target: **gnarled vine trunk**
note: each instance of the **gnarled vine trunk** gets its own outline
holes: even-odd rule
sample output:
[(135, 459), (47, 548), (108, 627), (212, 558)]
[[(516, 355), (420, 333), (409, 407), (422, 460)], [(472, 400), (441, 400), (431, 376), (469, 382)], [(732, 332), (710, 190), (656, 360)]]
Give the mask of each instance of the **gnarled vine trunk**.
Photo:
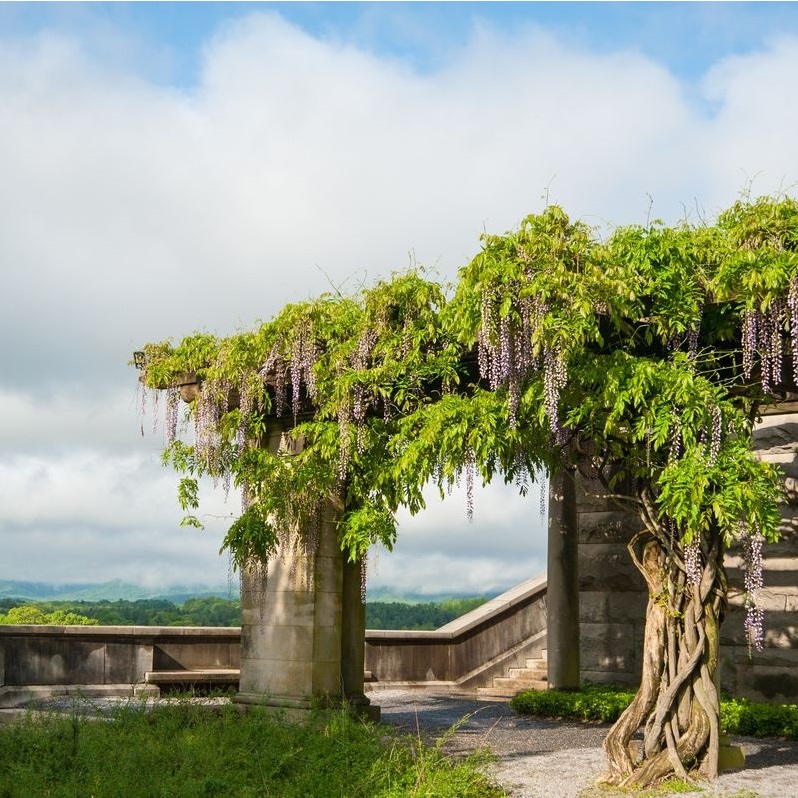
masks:
[[(634, 537), (627, 548), (649, 587), (641, 684), (632, 702), (611, 729), (603, 743), (609, 766), (603, 780), (614, 785), (651, 785), (671, 775), (684, 777), (693, 769), (710, 779), (717, 775), (719, 743), (719, 629), (726, 605), (727, 584), (722, 562), (723, 546), (720, 534), (711, 535), (708, 543), (701, 544), (701, 567), (688, 577), (683, 544), (646, 513), (647, 530)], [(643, 739), (633, 739), (640, 729)]]

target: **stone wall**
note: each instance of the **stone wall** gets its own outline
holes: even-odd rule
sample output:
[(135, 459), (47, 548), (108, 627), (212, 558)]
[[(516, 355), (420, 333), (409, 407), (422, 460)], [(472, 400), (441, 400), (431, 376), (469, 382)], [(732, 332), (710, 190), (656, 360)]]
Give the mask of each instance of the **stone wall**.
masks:
[(641, 522), (634, 513), (622, 510), (605, 498), (599, 498), (605, 491), (596, 483), (579, 481), (577, 498), (579, 546), (580, 666), (581, 678), (583, 682), (634, 684), (640, 677), (646, 600), (644, 581), (632, 562), (626, 546), (631, 536), (640, 529)]
[[(793, 503), (798, 497), (798, 414), (766, 416), (755, 432), (755, 446), (763, 458), (778, 465), (783, 470), (791, 503), (782, 505), (782, 542), (764, 547), (764, 589), (760, 600), (765, 610), (765, 647), (762, 653), (749, 652), (744, 630), (743, 581), (740, 552), (734, 549), (725, 557), (730, 587), (729, 609), (721, 630), (722, 686), (732, 694), (760, 700), (798, 701), (798, 511)], [(643, 526), (636, 514), (619, 508), (594, 495), (602, 492), (599, 485), (581, 482), (578, 500), (580, 595), (581, 677), (584, 682), (636, 684), (640, 677), (646, 598), (644, 580), (634, 567), (626, 547), (631, 536)]]
[(744, 630), (743, 586), (744, 580), (741, 551), (735, 548), (727, 554), (726, 562), (730, 585), (729, 610), (721, 631), (722, 653), (722, 677), (724, 686), (735, 695), (778, 701), (798, 701), (798, 513), (796, 489), (798, 482), (798, 414), (772, 414), (764, 417), (754, 433), (755, 448), (762, 458), (777, 465), (783, 471), (788, 501), (782, 505), (781, 542), (764, 546), (763, 569), (764, 589), (761, 593), (760, 603), (764, 610), (765, 642), (763, 652), (749, 651)]
[[(104, 688), (103, 694), (130, 694), (146, 682), (148, 673), (238, 668), (242, 657), (242, 632), (239, 628), (55, 626), (0, 626), (0, 708), (21, 705), (35, 696), (72, 689)], [(366, 665), (374, 680), (385, 682), (446, 682), (465, 690), (491, 684), (494, 676), (503, 675), (508, 667), (524, 665), (526, 659), (540, 657), (546, 646), (546, 576), (538, 576), (519, 585), (438, 630), (429, 632), (409, 631), (365, 631)], [(292, 665), (292, 648), (273, 654), (282, 657), (287, 671)], [(359, 570), (355, 569), (357, 598), (359, 602)], [(359, 680), (362, 689), (363, 671), (361, 658)], [(271, 607), (285, 612), (285, 603)]]
[(239, 668), (240, 632), (237, 628), (59, 626), (0, 626), (0, 706), (4, 695), (17, 695), (21, 687), (61, 687), (75, 685), (91, 685), (130, 689), (145, 682), (145, 673), (152, 671)]
[(465, 690), (490, 685), (494, 676), (503, 675), (509, 667), (523, 666), (527, 659), (540, 657), (546, 646), (546, 578), (542, 575), (524, 582), (469, 613), (434, 631), (390, 631), (366, 630), (365, 668), (376, 682), (447, 682)]

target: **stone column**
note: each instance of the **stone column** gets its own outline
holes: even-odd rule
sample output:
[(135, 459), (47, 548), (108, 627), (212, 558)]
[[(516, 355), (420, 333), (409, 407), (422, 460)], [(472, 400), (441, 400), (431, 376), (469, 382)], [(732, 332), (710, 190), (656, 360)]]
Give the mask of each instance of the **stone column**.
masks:
[[(268, 563), (268, 568), (255, 566), (242, 574), (242, 630), (240, 690), (236, 697), (238, 703), (308, 710), (314, 701), (337, 702), (343, 698), (342, 675), (342, 630), (344, 558), (338, 546), (336, 524), (340, 514), (331, 500), (325, 504), (315, 549), (292, 541), (290, 551), (282, 551)], [(290, 453), (287, 440), (277, 431), (270, 436), (268, 445)]]
[(548, 685), (550, 689), (578, 689), (580, 680), (579, 591), (578, 562), (578, 537), (575, 481), (573, 476), (565, 470), (561, 470), (550, 478), (548, 532), (547, 604)]
[(380, 708), (372, 704), (364, 692), (365, 620), (365, 605), (362, 600), (361, 591), (361, 562), (351, 562), (345, 557), (343, 567), (342, 618), (342, 683), (344, 696), (353, 709), (372, 720), (379, 720)]
[(341, 672), (341, 630), (343, 558), (337, 544), (334, 513), (326, 511), (316, 551), (306, 551), (299, 547), (289, 552), (282, 552), (269, 563), (268, 568), (250, 568), (243, 574), (241, 664), (240, 689), (235, 701), (301, 709), (309, 709), (313, 700), (338, 702), (342, 697)]

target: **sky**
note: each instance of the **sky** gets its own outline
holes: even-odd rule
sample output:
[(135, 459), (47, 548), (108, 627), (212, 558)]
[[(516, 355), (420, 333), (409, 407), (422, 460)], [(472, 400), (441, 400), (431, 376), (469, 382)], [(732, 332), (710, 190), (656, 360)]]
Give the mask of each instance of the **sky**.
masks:
[[(798, 4), (786, 3), (362, 3), (185, 3), (0, 3), (0, 578), (73, 583), (119, 579), (148, 586), (227, 583), (228, 563), (218, 546), (240, 503), (207, 489), (203, 533), (180, 528), (175, 475), (160, 466), (163, 432), (140, 418), (137, 374), (128, 361), (142, 344), (204, 331), (225, 335), (251, 328), (285, 305), (335, 287), (350, 290), (417, 262), (450, 281), (479, 250), (481, 232), (504, 232), (551, 201), (605, 233), (612, 225), (713, 217), (749, 189), (755, 195), (794, 191), (798, 173)], [(472, 525), (460, 491), (412, 519), (402, 516), (397, 548), (370, 557), (369, 586), (411, 592), (495, 593), (545, 570), (545, 523), (536, 489), (525, 498), (501, 485), (478, 494)]]

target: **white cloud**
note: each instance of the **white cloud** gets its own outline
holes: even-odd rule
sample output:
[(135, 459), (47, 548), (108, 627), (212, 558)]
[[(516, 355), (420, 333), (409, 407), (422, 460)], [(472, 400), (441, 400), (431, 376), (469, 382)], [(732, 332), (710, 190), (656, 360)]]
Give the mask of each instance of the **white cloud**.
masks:
[(716, 112), (702, 144), (714, 190), (719, 202), (730, 204), (729, 196), (740, 191), (751, 180), (754, 195), (790, 190), (794, 193), (798, 173), (795, 148), (789, 146), (790, 132), (798, 126), (798, 91), (795, 80), (798, 69), (798, 38), (785, 36), (778, 39), (769, 48), (743, 56), (731, 57), (716, 65), (706, 77), (703, 88), (709, 100), (715, 104)]
[(405, 512), (399, 513), (397, 542), (391, 554), (379, 548), (370, 555), (368, 574), (370, 588), (389, 586), (410, 592), (435, 593), (451, 592), (481, 594), (496, 593), (546, 570), (546, 521), (540, 512), (540, 483), (533, 483), (526, 497), (522, 497), (516, 487), (498, 483), (474, 490), (474, 515), (471, 523), (467, 519), (465, 486), (455, 487), (450, 495), (441, 500), (435, 488), (425, 490), (427, 505), (424, 511), (413, 517)]
[[(220, 30), (205, 48), (199, 80), (190, 91), (164, 87), (108, 64), (79, 40), (56, 34), (0, 42), (0, 260), (0, 447), (7, 484), (2, 496), (15, 507), (45, 477), (53, 510), (37, 519), (42, 536), (48, 524), (84, 524), (99, 542), (103, 529), (119, 529), (114, 513), (139, 515), (163, 535), (179, 512), (166, 493), (167, 474), (144, 475), (138, 460), (156, 461), (158, 437), (140, 439), (134, 411), (136, 375), (126, 362), (141, 342), (205, 329), (225, 334), (269, 317), (287, 301), (318, 294), (334, 283), (355, 287), (364, 274), (381, 277), (407, 264), (409, 251), (450, 278), (478, 249), (481, 230), (503, 231), (540, 206), (545, 189), (572, 214), (597, 224), (643, 221), (652, 195), (655, 215), (674, 221), (694, 199), (710, 213), (732, 203), (747, 176), (759, 175), (754, 188), (771, 192), (798, 179), (798, 152), (794, 147), (797, 41), (789, 37), (715, 65), (697, 91), (636, 51), (596, 54), (531, 27), (501, 37), (484, 25), (437, 70), (420, 74), (401, 62), (336, 41), (315, 39), (274, 15), (255, 14)], [(494, 565), (475, 540), (467, 549), (487, 580)], [(37, 551), (25, 546), (29, 563), (47, 555), (45, 542)], [(496, 571), (511, 574), (514, 561), (503, 553)], [(24, 520), (18, 507), (15, 521), (0, 519), (0, 534)], [(466, 558), (445, 579), (466, 579)], [(437, 526), (450, 526), (452, 514), (430, 514)], [(445, 573), (437, 561), (428, 573)], [(448, 542), (438, 550), (451, 558)]]
[(226, 503), (220, 491), (205, 485), (201, 518), (207, 528), (201, 532), (178, 527), (182, 514), (177, 504), (174, 475), (161, 468), (157, 460), (140, 455), (119, 456), (83, 451), (74, 454), (41, 456), (25, 455), (0, 460), (0, 513), (4, 551), (2, 577), (34, 581), (79, 582), (122, 579), (148, 585), (197, 583), (224, 584), (228, 560), (217, 552), (225, 530), (239, 505), (232, 495)]
[(131, 385), (116, 384), (112, 393), (55, 387), (50, 390), (46, 387), (35, 393), (0, 389), (0, 439), (3, 445), (3, 453), (61, 453), (89, 449), (95, 452), (150, 452), (156, 460), (163, 440), (162, 435), (153, 435), (151, 418), (145, 421), (140, 412), (140, 393), (131, 370)]

